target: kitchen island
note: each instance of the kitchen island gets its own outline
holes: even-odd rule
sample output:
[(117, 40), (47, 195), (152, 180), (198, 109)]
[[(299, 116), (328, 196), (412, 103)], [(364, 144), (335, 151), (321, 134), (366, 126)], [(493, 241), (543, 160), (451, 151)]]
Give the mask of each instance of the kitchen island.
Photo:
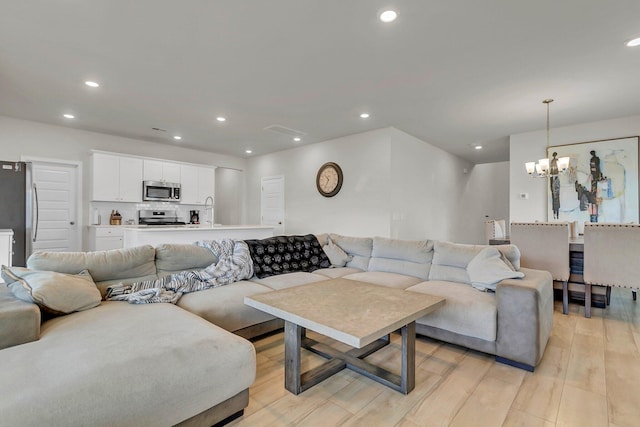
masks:
[(124, 248), (146, 245), (156, 246), (165, 243), (193, 243), (199, 240), (218, 240), (227, 238), (240, 240), (251, 239), (260, 239), (273, 236), (274, 230), (274, 226), (252, 225), (223, 225), (214, 227), (202, 225), (186, 225), (182, 226), (124, 226)]

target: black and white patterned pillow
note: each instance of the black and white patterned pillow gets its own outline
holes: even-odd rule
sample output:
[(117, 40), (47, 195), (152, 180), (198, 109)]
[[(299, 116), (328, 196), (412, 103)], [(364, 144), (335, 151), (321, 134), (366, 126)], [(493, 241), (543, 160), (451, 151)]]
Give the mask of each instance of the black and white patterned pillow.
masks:
[(321, 268), (328, 268), (331, 264), (314, 234), (304, 235), (278, 236), (257, 240), (246, 240), (252, 258), (255, 275), (259, 278), (294, 272), (311, 272)]

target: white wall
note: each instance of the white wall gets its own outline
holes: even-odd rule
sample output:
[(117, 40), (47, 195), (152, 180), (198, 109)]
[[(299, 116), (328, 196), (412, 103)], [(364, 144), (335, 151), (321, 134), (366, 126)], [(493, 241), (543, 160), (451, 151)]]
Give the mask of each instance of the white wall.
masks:
[(391, 216), (392, 220), (391, 237), (406, 239), (422, 239), (449, 240), (469, 243), (468, 236), (459, 229), (469, 212), (462, 212), (460, 207), (464, 199), (464, 192), (468, 177), (464, 171), (471, 169), (471, 164), (438, 148), (396, 129), (392, 129), (391, 163), (392, 184), (391, 193)]
[[(285, 175), (285, 233), (290, 234), (333, 232), (355, 236), (383, 236), (407, 239), (436, 239), (481, 244), (484, 240), (484, 214), (505, 217), (508, 210), (508, 162), (473, 167), (468, 162), (394, 128), (385, 128), (249, 159), (246, 174), (248, 211), (250, 222), (259, 222), (260, 200), (260, 178), (266, 176)], [(344, 171), (344, 184), (339, 194), (332, 198), (323, 198), (316, 190), (315, 179), (318, 168), (327, 161), (337, 162)], [(479, 180), (470, 184), (471, 179)]]
[(510, 162), (501, 162), (475, 165), (469, 171), (468, 180), (462, 196), (462, 201), (460, 209), (461, 215), (459, 219), (459, 231), (464, 236), (460, 241), (478, 244), (485, 244), (484, 222), (489, 219), (504, 219), (508, 224), (510, 220), (509, 209), (509, 185)]
[[(546, 156), (546, 129), (540, 131), (511, 135), (510, 140), (510, 166), (509, 179), (511, 184), (509, 199), (511, 221), (547, 221), (547, 180), (531, 178), (526, 172), (524, 165), (525, 161), (532, 161)], [(608, 139), (613, 139), (640, 135), (640, 115), (550, 129), (550, 142), (551, 146)], [(527, 193), (528, 199), (522, 199), (518, 196), (522, 193)]]
[[(248, 223), (260, 223), (260, 183), (263, 176), (285, 175), (285, 233), (298, 234), (333, 232), (355, 236), (390, 235), (390, 167), (389, 163), (390, 149), (390, 130), (382, 129), (256, 157), (248, 160), (246, 174)], [(343, 170), (344, 182), (341, 190), (335, 197), (325, 198), (316, 191), (315, 179), (319, 166), (330, 161), (338, 163)]]
[(185, 162), (233, 168), (243, 170), (247, 164), (242, 158), (189, 149), (176, 145), (162, 144), (80, 130), (68, 127), (58, 126), (0, 116), (0, 159), (8, 161), (18, 161), (24, 156), (76, 161), (82, 162), (83, 176), (83, 210), (81, 214), (80, 225), (86, 225), (90, 216), (88, 210), (90, 193), (90, 158), (91, 150), (99, 150)]

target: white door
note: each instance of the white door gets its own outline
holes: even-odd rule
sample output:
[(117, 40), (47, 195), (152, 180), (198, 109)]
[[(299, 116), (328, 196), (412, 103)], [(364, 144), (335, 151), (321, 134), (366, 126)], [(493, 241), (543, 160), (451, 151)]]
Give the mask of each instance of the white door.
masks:
[(33, 181), (35, 188), (34, 194), (37, 198), (37, 202), (34, 206), (34, 234), (33, 251), (80, 251), (79, 236), (77, 220), (77, 181), (78, 165), (58, 164), (42, 162), (33, 162)]
[(261, 224), (274, 226), (274, 235), (284, 235), (284, 223), (285, 212), (284, 193), (284, 176), (274, 176), (272, 177), (263, 177), (261, 180)]

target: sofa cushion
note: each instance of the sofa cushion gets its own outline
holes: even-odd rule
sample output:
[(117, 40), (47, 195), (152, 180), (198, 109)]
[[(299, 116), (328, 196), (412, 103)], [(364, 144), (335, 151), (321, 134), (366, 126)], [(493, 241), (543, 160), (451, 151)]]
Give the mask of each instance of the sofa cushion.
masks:
[(320, 268), (326, 268), (330, 267), (330, 261), (320, 245), (317, 239), (313, 234), (301, 236), (278, 236), (257, 240), (246, 240), (252, 258), (255, 277), (265, 278), (270, 276), (295, 272), (311, 272)]
[(251, 281), (268, 287), (275, 290), (288, 288), (302, 285), (316, 282), (324, 280), (328, 280), (328, 277), (320, 274), (303, 272), (294, 272), (260, 279), (255, 277), (251, 279)]
[[(441, 280), (471, 284), (466, 268), (471, 260), (482, 250), (488, 245), (472, 245), (448, 242), (436, 241), (434, 244), (434, 254), (431, 269), (429, 273), (429, 280)], [(512, 264), (518, 271), (520, 267), (520, 254), (518, 249), (513, 245), (500, 245), (495, 246)]]
[(178, 300), (177, 305), (228, 331), (234, 331), (274, 319), (273, 316), (244, 304), (244, 297), (274, 291), (269, 287), (248, 281), (239, 281), (228, 285), (185, 294)]
[(495, 293), (479, 292), (466, 284), (443, 281), (426, 281), (408, 288), (408, 291), (420, 292), (443, 297), (446, 299), (444, 306), (433, 312), (417, 320), (418, 323), (442, 329), (463, 335), (477, 338), (492, 342), (496, 340), (497, 328), (497, 301)]
[(0, 284), (0, 326), (0, 350), (9, 347), (37, 340), (39, 339), (40, 332), (41, 314), (39, 309), (34, 303), (27, 303), (15, 297), (7, 286)]
[(355, 280), (393, 288), (405, 289), (422, 281), (422, 279), (415, 277), (396, 273), (384, 272), (379, 271), (377, 272), (361, 272), (342, 276), (346, 279)]
[(40, 341), (0, 350), (0, 364), (6, 368), (0, 370), (0, 404), (1, 424), (9, 426), (45, 425), (56, 426), (165, 426), (177, 424), (247, 389), (254, 382), (256, 369), (255, 349), (251, 343), (171, 304), (153, 304), (139, 305), (107, 301), (96, 308), (49, 320), (42, 325)]
[(342, 277), (351, 274), (355, 273), (362, 272), (362, 270), (356, 268), (350, 267), (334, 267), (336, 268), (331, 268), (315, 270), (312, 274), (322, 275), (332, 279)]
[(373, 239), (369, 238), (355, 237), (343, 236), (338, 234), (330, 233), (329, 238), (349, 255), (353, 256), (353, 259), (346, 264), (347, 267), (352, 267), (367, 271), (372, 251)]
[(491, 290), (495, 291), (497, 283), (504, 279), (513, 278), (520, 278), (524, 277), (524, 273), (515, 270), (508, 259), (504, 258), (497, 248), (490, 246), (480, 251), (469, 263), (467, 267), (467, 272), (473, 287), (480, 290)]
[(50, 314), (59, 315), (67, 314), (72, 312), (85, 310), (95, 307), (100, 304), (101, 296), (90, 274), (85, 269), (76, 275), (60, 273), (49, 271), (40, 271), (19, 267), (8, 267), (2, 266), (2, 278), (16, 297), (26, 302), (35, 303), (43, 310)]
[(156, 268), (159, 274), (171, 273), (188, 270), (203, 269), (210, 265), (218, 262), (217, 257), (208, 249), (192, 244), (160, 244), (155, 249), (155, 256)]
[(91, 252), (37, 252), (31, 255), (27, 262), (27, 267), (37, 270), (45, 270), (71, 274), (76, 274), (83, 270), (88, 270), (96, 283), (109, 280), (127, 279), (137, 277), (156, 275), (155, 256), (155, 249), (149, 245), (130, 248)]
[(422, 241), (417, 241), (394, 239), (379, 237), (374, 237), (373, 241), (372, 254), (368, 269), (370, 271), (382, 271), (414, 276), (426, 281), (429, 277), (429, 273), (433, 256), (433, 242), (424, 240)]

